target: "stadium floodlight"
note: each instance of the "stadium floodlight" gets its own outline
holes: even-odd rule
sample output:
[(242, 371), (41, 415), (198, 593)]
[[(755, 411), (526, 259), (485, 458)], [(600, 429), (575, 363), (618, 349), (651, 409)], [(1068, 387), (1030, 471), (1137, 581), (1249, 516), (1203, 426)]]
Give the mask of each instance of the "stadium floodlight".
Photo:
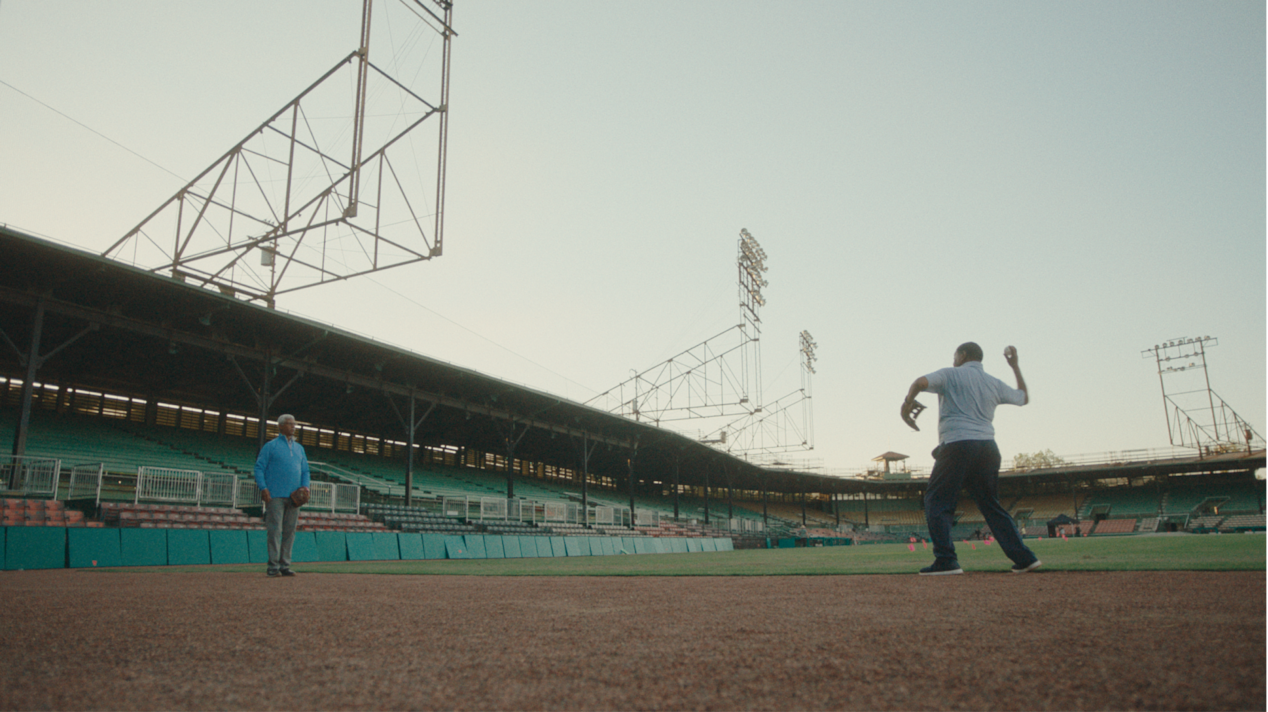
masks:
[[(102, 255), (232, 296), (275, 306), (278, 295), (438, 257), (442, 254), (448, 112), (452, 1), (448, 0), (405, 0), (382, 7), (374, 23), (413, 23), (408, 47), (392, 48), (391, 73), (371, 61), (372, 0), (363, 0), (361, 32), (357, 47), (107, 249)], [(425, 88), (415, 85), (415, 79), (438, 75), (440, 80)], [(436, 167), (429, 176), (417, 168), (428, 163)], [(393, 74), (415, 78), (401, 82)]]

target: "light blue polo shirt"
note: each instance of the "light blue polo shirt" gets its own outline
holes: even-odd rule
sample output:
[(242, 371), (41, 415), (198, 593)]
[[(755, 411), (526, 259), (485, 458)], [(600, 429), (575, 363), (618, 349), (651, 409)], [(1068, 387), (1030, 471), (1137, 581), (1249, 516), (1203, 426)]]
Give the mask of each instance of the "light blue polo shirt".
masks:
[(939, 395), (939, 421), (938, 428), (940, 444), (968, 440), (994, 440), (995, 434), (992, 422), (996, 406), (1000, 404), (1025, 405), (1027, 396), (1024, 391), (1010, 387), (1001, 380), (986, 373), (980, 361), (968, 361), (958, 367), (948, 367), (926, 375), (928, 391)]

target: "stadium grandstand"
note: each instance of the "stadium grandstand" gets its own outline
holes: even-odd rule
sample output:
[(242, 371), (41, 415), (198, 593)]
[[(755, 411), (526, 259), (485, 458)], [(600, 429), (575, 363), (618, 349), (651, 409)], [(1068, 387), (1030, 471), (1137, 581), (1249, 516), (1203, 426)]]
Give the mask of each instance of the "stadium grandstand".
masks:
[[(0, 227), (0, 439), (13, 448), (0, 462), (5, 531), (57, 530), (65, 542), (85, 540), (87, 529), (124, 532), (143, 562), (160, 533), (168, 536), (169, 563), (182, 546), (222, 549), (250, 558), (263, 532), (252, 471), (258, 447), (276, 434), (276, 416), (293, 412), (313, 469), (314, 492), (300, 525), (307, 538), (296, 560), (573, 555), (699, 551), (775, 545), (777, 539), (805, 544), (900, 540), (926, 532), (921, 500), (927, 479), (865, 480), (763, 467), (681, 435), (236, 298)], [(1002, 475), (1001, 499), (1028, 535), (1107, 535), (1165, 531), (1252, 531), (1264, 529), (1264, 451), (1260, 450), (1159, 458), (1124, 458)], [(967, 499), (957, 510), (956, 536), (981, 536), (986, 525)], [(9, 542), (33, 540), (28, 532), (7, 537)]]

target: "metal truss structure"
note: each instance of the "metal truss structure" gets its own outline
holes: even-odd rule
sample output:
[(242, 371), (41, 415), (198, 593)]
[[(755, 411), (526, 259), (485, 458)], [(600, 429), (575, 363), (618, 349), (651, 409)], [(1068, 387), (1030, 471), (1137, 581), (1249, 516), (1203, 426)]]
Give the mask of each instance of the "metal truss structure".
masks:
[(1200, 454), (1216, 454), (1245, 449), (1265, 448), (1265, 440), (1219, 396), (1211, 389), (1205, 353), (1206, 348), (1218, 345), (1218, 339), (1208, 336), (1192, 338), (1179, 338), (1166, 341), (1142, 352), (1142, 358), (1154, 357), (1157, 365), (1167, 421), (1170, 443), (1175, 446), (1199, 449)]
[(719, 440), (728, 452), (764, 461), (779, 453), (814, 449), (811, 377), (815, 372), (814, 365), (816, 344), (808, 331), (802, 331), (799, 336), (801, 355), (801, 387), (768, 404), (761, 410), (728, 423), (720, 432)]
[[(278, 295), (437, 257), (442, 255), (448, 106), (452, 3), (448, 0), (398, 0), (385, 6), (379, 18), (372, 18), (373, 0), (363, 0), (360, 45), (180, 190), (102, 254), (159, 273), (273, 307)], [(381, 65), (371, 60), (370, 37), (374, 22), (393, 23), (406, 20), (413, 27)], [(426, 74), (440, 79), (427, 90), (417, 88), (415, 79)]]
[[(657, 425), (679, 421), (723, 421), (701, 440), (734, 454), (779, 452), (795, 449), (813, 449), (813, 438), (809, 380), (814, 371), (814, 342), (808, 332), (801, 332), (802, 366), (802, 387), (768, 404), (764, 403), (760, 345), (761, 325), (760, 308), (766, 304), (761, 290), (769, 284), (765, 279), (767, 253), (746, 229), (741, 229), (737, 247), (738, 291), (742, 322), (646, 370), (587, 402), (633, 420), (647, 420)], [(799, 406), (801, 421), (795, 419)]]

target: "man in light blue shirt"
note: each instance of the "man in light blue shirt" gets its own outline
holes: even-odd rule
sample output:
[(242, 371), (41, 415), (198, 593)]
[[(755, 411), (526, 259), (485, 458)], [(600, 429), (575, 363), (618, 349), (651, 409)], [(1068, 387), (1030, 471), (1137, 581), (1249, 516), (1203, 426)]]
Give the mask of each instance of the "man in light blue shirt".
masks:
[(279, 437), (265, 444), (258, 455), (254, 470), (255, 479), (264, 506), (269, 558), (267, 576), (295, 576), (290, 565), (299, 507), (291, 499), (296, 490), (308, 490), (310, 483), (309, 466), (303, 446), (294, 437), (296, 422), (292, 415), (286, 414), (278, 418)]
[(1028, 403), (1028, 390), (1019, 368), (1016, 349), (1009, 345), (1003, 353), (1018, 383), (1015, 389), (985, 372), (982, 365), (983, 352), (976, 343), (968, 342), (958, 347), (953, 358), (953, 365), (918, 378), (910, 387), (900, 412), (902, 420), (918, 431), (913, 415), (916, 394), (925, 391), (939, 394), (939, 445), (934, 451), (935, 463), (924, 499), (927, 524), (934, 547), (935, 563), (919, 571), (923, 575), (962, 574), (951, 535), (954, 513), (961, 488), (967, 488), (1003, 551), (1014, 563), (1011, 571), (1019, 573), (1035, 570), (1042, 564), (1032, 551), (1025, 546), (1012, 518), (998, 501), (998, 476), (1001, 460), (992, 423), (996, 406), (1001, 404), (1024, 405)]

